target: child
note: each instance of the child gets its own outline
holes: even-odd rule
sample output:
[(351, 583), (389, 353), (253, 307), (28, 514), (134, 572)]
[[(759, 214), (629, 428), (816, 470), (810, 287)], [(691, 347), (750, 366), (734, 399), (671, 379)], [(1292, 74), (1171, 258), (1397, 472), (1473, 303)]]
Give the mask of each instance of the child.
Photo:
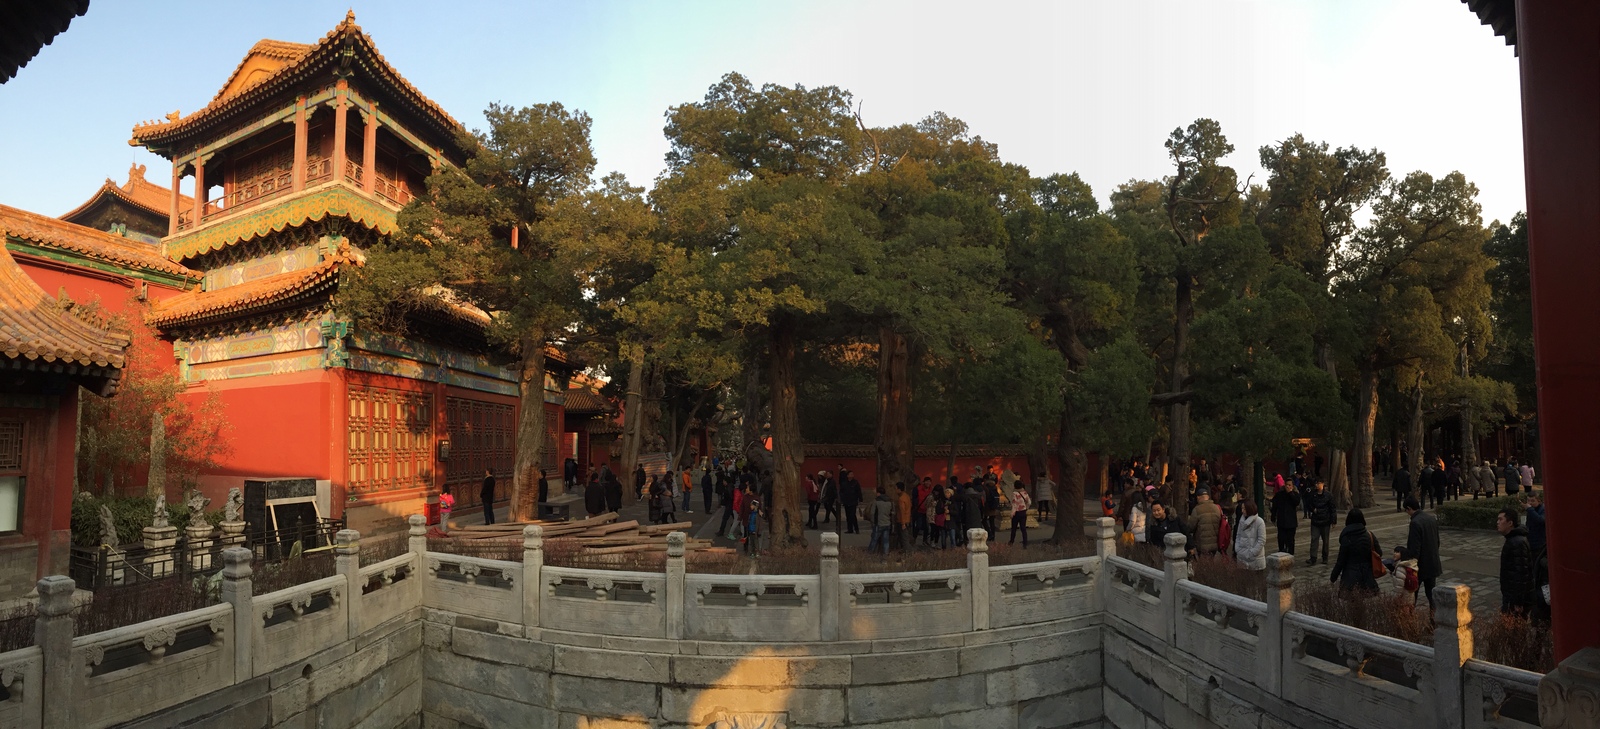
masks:
[(1417, 571), (1418, 560), (1403, 546), (1396, 546), (1393, 551), (1393, 558), (1385, 561), (1391, 576), (1399, 589), (1413, 594), (1413, 605), (1417, 603), (1418, 595), (1419, 579)]

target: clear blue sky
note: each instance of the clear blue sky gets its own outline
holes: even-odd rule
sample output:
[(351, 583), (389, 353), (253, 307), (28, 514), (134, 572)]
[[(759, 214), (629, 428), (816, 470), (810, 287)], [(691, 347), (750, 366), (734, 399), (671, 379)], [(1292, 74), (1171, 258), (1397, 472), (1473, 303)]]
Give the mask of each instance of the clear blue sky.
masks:
[[(1229, 160), (1245, 175), (1257, 170), (1257, 148), (1298, 132), (1333, 144), (1380, 148), (1396, 174), (1461, 170), (1480, 187), (1485, 220), (1506, 219), (1524, 207), (1517, 67), (1513, 53), (1456, 0), (1306, 0), (951, 2), (872, 1), (766, 2), (385, 2), (356, 4), (358, 22), (394, 66), (470, 128), (480, 126), (487, 103), (527, 104), (554, 100), (591, 113), (600, 173), (617, 170), (647, 188), (664, 163), (663, 112), (671, 105), (699, 99), (724, 72), (738, 71), (758, 82), (840, 86), (854, 92), (870, 125), (901, 124), (940, 110), (967, 121), (975, 132), (999, 144), (1002, 156), (1041, 174), (1078, 171), (1104, 202), (1116, 183), (1168, 173), (1162, 142), (1172, 129), (1202, 116), (1216, 118), (1238, 150)], [(131, 162), (148, 164), (152, 181), (168, 181), (171, 165), (125, 143), (135, 122), (204, 106), (252, 44), (262, 38), (311, 43), (339, 22), (350, 4), (286, 0), (264, 3), (95, 0), (88, 11), (0, 90), (0, 202), (56, 216), (82, 202), (106, 176), (121, 182)]]

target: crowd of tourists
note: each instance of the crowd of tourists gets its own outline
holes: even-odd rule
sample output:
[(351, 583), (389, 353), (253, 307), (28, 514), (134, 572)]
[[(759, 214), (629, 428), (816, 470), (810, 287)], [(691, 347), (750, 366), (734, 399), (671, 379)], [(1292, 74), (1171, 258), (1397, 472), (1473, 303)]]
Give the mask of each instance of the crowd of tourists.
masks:
[(953, 475), (941, 482), (928, 475), (909, 487), (903, 480), (888, 488), (878, 485), (870, 502), (865, 502), (863, 488), (854, 474), (840, 464), (836, 469), (805, 476), (804, 483), (808, 507), (807, 529), (823, 530), (829, 525), (840, 533), (860, 533), (860, 520), (864, 518), (871, 530), (868, 549), (887, 554), (891, 545), (903, 550), (915, 547), (940, 549), (965, 546), (969, 529), (985, 529), (990, 541), (996, 540), (1004, 522), (1009, 529), (1009, 544), (1015, 544), (1020, 533), (1023, 548), (1029, 543), (1028, 525), (1029, 511), (1037, 506), (1040, 521), (1048, 519), (1055, 501), (1055, 485), (1046, 477), (1036, 479), (1031, 491), (1013, 470), (975, 467), (967, 479)]
[[(1503, 537), (1499, 574), (1502, 612), (1549, 621), (1550, 609), (1543, 495), (1533, 490), (1534, 469), (1513, 459), (1498, 469), (1491, 460), (1467, 472), (1440, 459), (1424, 466), (1416, 482), (1429, 499), (1427, 507), (1412, 490), (1412, 482), (1404, 465), (1395, 471), (1393, 485), (1398, 509), (1409, 516), (1406, 542), (1385, 553), (1360, 508), (1347, 510), (1335, 551), (1331, 532), (1337, 524), (1336, 501), (1321, 478), (1294, 467), (1271, 478), (1262, 514), (1251, 494), (1245, 493), (1235, 475), (1211, 476), (1202, 459), (1189, 475), (1187, 518), (1178, 519), (1138, 460), (1125, 467), (1101, 500), (1104, 513), (1118, 517), (1124, 542), (1163, 545), (1166, 534), (1183, 533), (1190, 556), (1232, 558), (1248, 570), (1265, 570), (1268, 519), (1276, 532), (1275, 552), (1296, 555), (1302, 519), (1310, 530), (1306, 566), (1321, 563), (1329, 568), (1328, 580), (1346, 591), (1377, 594), (1380, 579), (1390, 578), (1397, 588), (1414, 594), (1413, 603), (1426, 596), (1431, 609), (1434, 589), (1442, 573), (1439, 521), (1433, 510), (1446, 500), (1470, 493), (1476, 498), (1497, 496), (1501, 476), (1509, 496), (1522, 492), (1521, 509), (1505, 508), (1498, 511), (1496, 528)], [(1181, 488), (1169, 488), (1167, 493), (1183, 493)]]

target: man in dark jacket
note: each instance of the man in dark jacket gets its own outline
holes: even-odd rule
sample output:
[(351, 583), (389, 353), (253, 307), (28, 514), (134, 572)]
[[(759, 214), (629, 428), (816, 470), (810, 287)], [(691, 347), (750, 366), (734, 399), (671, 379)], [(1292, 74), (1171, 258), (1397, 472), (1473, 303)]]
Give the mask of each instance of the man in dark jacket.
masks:
[(1292, 481), (1286, 481), (1283, 487), (1271, 498), (1271, 510), (1277, 530), (1278, 551), (1292, 555), (1295, 551), (1295, 537), (1298, 526), (1300, 495), (1295, 490)]
[(607, 510), (613, 512), (620, 512), (623, 492), (621, 483), (613, 472), (606, 468), (602, 470), (602, 482), (606, 497)]
[(962, 505), (963, 530), (962, 535), (964, 539), (967, 530), (984, 528), (983, 519), (983, 498), (978, 486), (974, 484), (967, 484), (960, 490)]
[(1501, 612), (1508, 615), (1526, 615), (1532, 605), (1534, 578), (1534, 560), (1526, 529), (1518, 524), (1518, 516), (1516, 510), (1508, 508), (1501, 511), (1497, 517), (1497, 529), (1505, 538), (1500, 557), (1499, 581), (1502, 599)]
[(1526, 526), (1530, 545), (1536, 557), (1546, 549), (1546, 537), (1545, 508), (1542, 502), (1542, 493), (1529, 492), (1525, 498), (1526, 514)]
[(588, 516), (593, 517), (606, 512), (606, 499), (603, 485), (600, 482), (598, 473), (591, 473), (590, 478), (584, 492), (584, 502)]
[(1403, 466), (1392, 475), (1391, 486), (1396, 498), (1396, 512), (1402, 511), (1404, 502), (1411, 494), (1411, 476), (1408, 470)]
[(844, 512), (845, 524), (845, 533), (855, 534), (859, 533), (857, 510), (863, 496), (860, 484), (853, 474), (846, 470), (840, 468), (839, 485), (839, 499)]
[(1310, 514), (1310, 552), (1308, 565), (1316, 565), (1319, 545), (1321, 549), (1321, 557), (1324, 564), (1328, 563), (1330, 529), (1335, 520), (1334, 506), (1332, 496), (1327, 492), (1325, 483), (1318, 478), (1315, 483), (1313, 492), (1307, 495), (1308, 510)]
[(636, 499), (643, 499), (644, 495), (644, 489), (648, 478), (642, 465), (637, 465), (633, 475)]
[(1411, 517), (1407, 541), (1408, 552), (1417, 560), (1418, 579), (1429, 601), (1430, 612), (1433, 606), (1433, 589), (1442, 571), (1439, 548), (1439, 526), (1435, 516), (1421, 510), (1421, 506), (1415, 497), (1408, 497), (1404, 503), (1405, 510)]
[(831, 517), (835, 524), (835, 529), (837, 533), (842, 518), (839, 512), (838, 501), (839, 493), (838, 482), (825, 471), (818, 471), (817, 478), (819, 483), (821, 503), (823, 510), (822, 524), (828, 523)]
[(576, 488), (578, 481), (578, 465), (575, 459), (569, 457), (563, 460), (563, 480), (566, 487), (569, 491)]
[(496, 483), (492, 470), (486, 469), (484, 479), (481, 487), (480, 496), (484, 511), (484, 524), (495, 524), (495, 519), (493, 503), (495, 495), (495, 489)]
[(1187, 535), (1182, 524), (1161, 502), (1152, 502), (1150, 509), (1150, 516), (1146, 524), (1147, 543), (1163, 548), (1165, 547), (1165, 535), (1170, 534), (1184, 534), (1187, 539)]
[(712, 469), (706, 468), (703, 472), (699, 486), (702, 491), (702, 497), (704, 510), (708, 515), (713, 509), (713, 493), (715, 484)]

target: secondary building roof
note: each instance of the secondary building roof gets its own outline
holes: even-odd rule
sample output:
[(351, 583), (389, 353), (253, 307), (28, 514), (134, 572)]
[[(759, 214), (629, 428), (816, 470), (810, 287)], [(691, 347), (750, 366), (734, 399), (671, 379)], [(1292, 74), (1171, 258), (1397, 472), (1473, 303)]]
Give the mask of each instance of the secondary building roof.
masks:
[(113, 330), (109, 324), (69, 300), (58, 300), (48, 295), (24, 272), (5, 248), (0, 246), (0, 368), (42, 370), (67, 375), (105, 396), (113, 392), (125, 363), (124, 352), (130, 341), (129, 334)]
[(170, 260), (161, 254), (156, 246), (62, 220), (3, 205), (0, 205), (0, 232), (5, 236), (36, 245), (39, 249), (61, 251), (134, 271), (154, 272), (177, 278), (198, 280), (202, 274)]

